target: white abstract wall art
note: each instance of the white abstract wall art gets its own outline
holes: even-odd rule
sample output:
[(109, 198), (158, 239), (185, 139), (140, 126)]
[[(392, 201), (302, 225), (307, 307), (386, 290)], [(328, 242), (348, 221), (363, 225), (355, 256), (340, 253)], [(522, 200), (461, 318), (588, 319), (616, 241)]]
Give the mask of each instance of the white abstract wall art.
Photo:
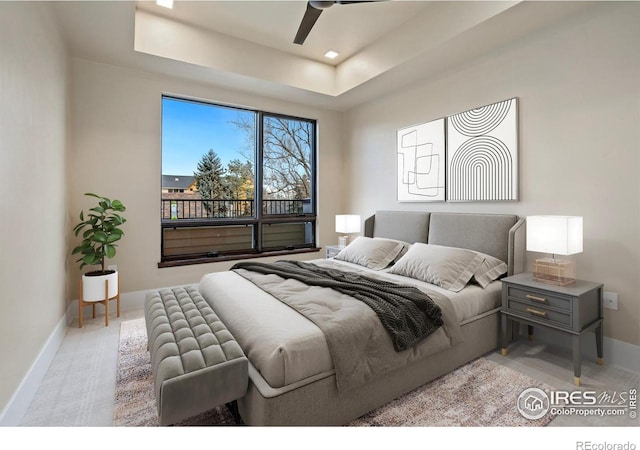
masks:
[(445, 119), (441, 118), (430, 122), (397, 130), (397, 201), (402, 202), (416, 202), (445, 201), (445, 171), (446, 167), (445, 136)]
[(517, 97), (454, 115), (447, 117), (447, 201), (512, 201), (518, 199), (518, 146), (517, 123)]

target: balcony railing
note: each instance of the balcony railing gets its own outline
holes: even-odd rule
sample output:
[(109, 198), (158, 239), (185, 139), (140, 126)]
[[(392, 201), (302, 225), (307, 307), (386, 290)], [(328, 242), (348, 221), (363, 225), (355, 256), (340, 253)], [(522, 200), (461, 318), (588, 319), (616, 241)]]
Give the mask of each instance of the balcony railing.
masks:
[[(248, 218), (255, 217), (254, 200), (215, 200), (193, 199), (162, 199), (162, 220), (209, 219), (214, 218), (225, 219)], [(305, 199), (298, 200), (262, 200), (262, 215), (298, 215), (306, 213), (311, 200)]]
[(299, 215), (305, 213), (305, 205), (311, 204), (308, 199), (302, 200), (262, 200), (262, 215)]

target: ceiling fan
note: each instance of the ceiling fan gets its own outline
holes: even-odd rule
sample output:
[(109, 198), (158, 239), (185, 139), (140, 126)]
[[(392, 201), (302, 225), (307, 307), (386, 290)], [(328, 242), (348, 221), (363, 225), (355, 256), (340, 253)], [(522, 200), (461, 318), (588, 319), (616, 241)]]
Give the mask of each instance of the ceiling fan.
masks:
[(376, 1), (385, 1), (383, 0), (368, 0), (346, 1), (321, 1), (311, 0), (307, 2), (306, 10), (294, 40), (295, 45), (296, 44), (302, 45), (306, 39), (322, 12), (324, 10), (336, 4), (344, 5), (362, 3), (368, 3)]

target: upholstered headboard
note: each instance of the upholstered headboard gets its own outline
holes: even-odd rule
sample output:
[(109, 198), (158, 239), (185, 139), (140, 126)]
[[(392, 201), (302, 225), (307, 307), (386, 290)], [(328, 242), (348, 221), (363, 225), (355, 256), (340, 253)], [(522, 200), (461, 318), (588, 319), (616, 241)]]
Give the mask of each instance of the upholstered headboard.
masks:
[(379, 211), (374, 215), (365, 220), (365, 237), (383, 237), (400, 240), (412, 243), (419, 242), (452, 247), (466, 248), (484, 253), (499, 258), (507, 263), (509, 275), (523, 272), (525, 264), (525, 220), (515, 215), (460, 213), (438, 213), (395, 211)]

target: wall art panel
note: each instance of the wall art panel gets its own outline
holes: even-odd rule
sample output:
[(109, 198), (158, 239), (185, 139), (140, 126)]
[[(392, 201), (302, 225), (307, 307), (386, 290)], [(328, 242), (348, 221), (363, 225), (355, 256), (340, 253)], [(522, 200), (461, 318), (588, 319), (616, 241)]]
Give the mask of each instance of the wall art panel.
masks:
[(447, 201), (512, 201), (518, 199), (518, 166), (517, 97), (450, 116), (447, 119)]
[(445, 136), (445, 119), (441, 118), (430, 122), (398, 130), (397, 135), (397, 201), (402, 202), (420, 202), (445, 201), (445, 171), (446, 167)]

